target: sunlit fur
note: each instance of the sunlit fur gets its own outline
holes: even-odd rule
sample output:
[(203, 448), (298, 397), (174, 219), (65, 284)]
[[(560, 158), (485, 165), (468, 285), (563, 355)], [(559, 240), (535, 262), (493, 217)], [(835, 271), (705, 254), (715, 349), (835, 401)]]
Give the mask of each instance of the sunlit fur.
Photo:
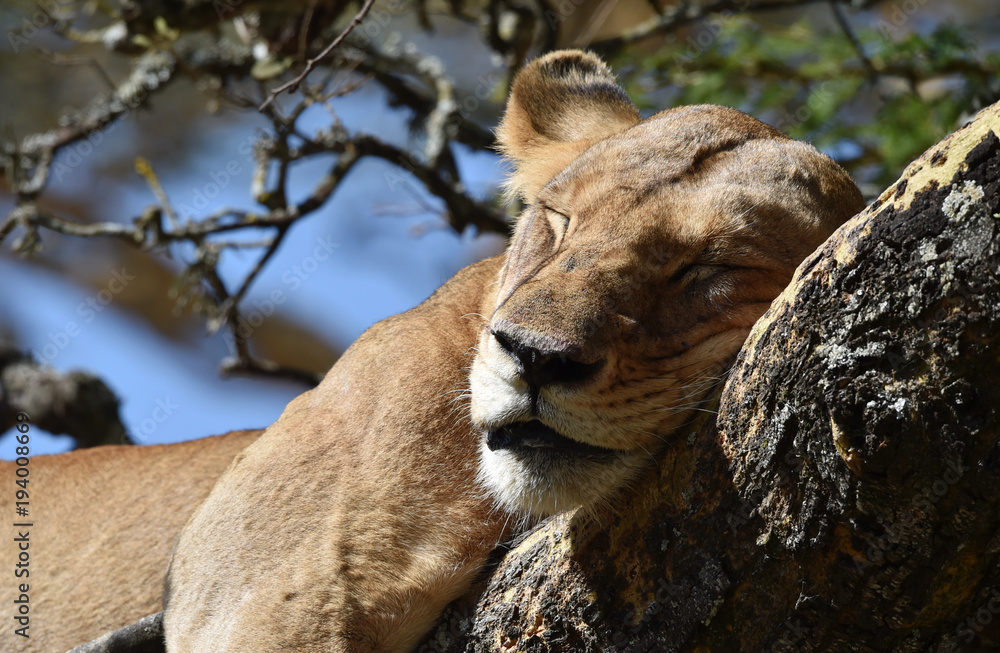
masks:
[[(516, 165), (509, 187), (528, 203), (507, 254), (465, 268), (418, 307), (374, 325), (347, 350), (317, 388), (293, 400), (279, 419), (235, 460), (180, 534), (168, 575), (164, 623), (168, 652), (309, 651), (370, 653), (413, 650), (447, 604), (467, 590), (497, 544), (546, 514), (579, 506), (605, 506), (658, 455), (661, 443), (721, 376), (752, 324), (785, 285), (797, 263), (861, 205), (860, 197), (847, 175), (827, 158), (740, 113), (717, 107), (693, 107), (660, 114), (644, 121), (597, 57), (571, 50), (543, 57), (518, 74), (499, 132), (502, 148)], [(586, 380), (543, 384), (534, 398), (518, 367), (492, 334), (499, 329), (529, 346), (570, 346), (574, 363), (595, 364)], [(483, 447), (489, 429), (525, 419), (539, 419), (566, 437), (608, 449), (570, 455)]]
[[(737, 111), (711, 105), (668, 110), (643, 121), (601, 61), (583, 52), (563, 52), (537, 60), (517, 77), (498, 136), (514, 168), (508, 188), (526, 202), (490, 303), (481, 312), (487, 319), (470, 373), (470, 410), (473, 421), (484, 433), (508, 424), (538, 420), (567, 438), (613, 451), (603, 456), (575, 456), (546, 449), (516, 448), (493, 451), (481, 446), (480, 480), (507, 509), (540, 516), (603, 500), (624, 486), (655, 457), (662, 443), (713, 386), (755, 322), (790, 279), (795, 266), (837, 227), (863, 207), (862, 198), (846, 173), (824, 155)], [(549, 383), (531, 391), (515, 357), (501, 348), (493, 332), (537, 349), (566, 348), (579, 363), (601, 363), (600, 372), (580, 383)]]
[[(34, 456), (30, 463), (30, 483), (43, 491), (30, 494), (32, 514), (37, 515), (30, 530), (31, 571), (42, 570), (23, 580), (30, 585), (31, 619), (28, 639), (14, 634), (14, 626), (0, 629), (0, 652), (47, 653), (66, 651), (162, 610), (163, 579), (173, 546), (181, 528), (237, 454), (258, 437), (262, 431), (238, 431), (226, 435), (167, 445), (127, 446), (100, 446), (57, 455)], [(18, 598), (20, 581), (0, 583), (0, 597), (7, 606)], [(0, 547), (0, 561), (4, 569), (14, 570), (18, 550), (16, 545)], [(0, 506), (6, 515), (14, 515), (15, 492), (0, 494)], [(2, 478), (15, 479), (16, 463), (0, 461)], [(3, 532), (16, 538), (18, 530)]]

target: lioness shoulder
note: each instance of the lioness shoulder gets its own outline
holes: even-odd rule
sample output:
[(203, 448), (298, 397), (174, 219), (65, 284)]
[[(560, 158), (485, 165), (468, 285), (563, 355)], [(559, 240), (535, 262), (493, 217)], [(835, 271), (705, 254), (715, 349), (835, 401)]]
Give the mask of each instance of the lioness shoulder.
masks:
[(788, 281), (799, 262), (864, 203), (848, 175), (826, 156), (735, 110), (711, 106), (684, 107), (642, 118), (603, 62), (589, 53), (565, 50), (538, 59), (518, 74), (497, 136), (515, 167), (509, 187), (526, 201), (506, 255), (466, 268), (420, 307), (376, 325), (348, 350), (317, 389), (300, 396), (224, 476), (184, 530), (170, 566), (165, 623), (169, 651), (406, 651), (416, 645), (448, 602), (466, 590), (495, 544), (534, 517), (609, 501), (654, 460), (662, 443), (722, 374), (754, 323)]

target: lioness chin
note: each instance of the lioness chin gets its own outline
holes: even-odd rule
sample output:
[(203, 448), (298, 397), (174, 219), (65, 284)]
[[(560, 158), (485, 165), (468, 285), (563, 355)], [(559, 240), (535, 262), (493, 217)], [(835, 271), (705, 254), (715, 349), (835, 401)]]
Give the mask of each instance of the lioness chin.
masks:
[(294, 400), (279, 420), (239, 456), (182, 532), (168, 575), (165, 623), (169, 651), (404, 651), (416, 646), (446, 604), (467, 589), (492, 549), (521, 518), (609, 500), (655, 458), (661, 443), (719, 378), (756, 320), (787, 283), (798, 263), (864, 203), (848, 175), (826, 156), (741, 113), (712, 105), (673, 109), (643, 120), (602, 61), (584, 52), (564, 50), (533, 61), (516, 78), (498, 135), (504, 152), (517, 167), (508, 184), (527, 203), (506, 255), (468, 267), (417, 308), (373, 326), (348, 350), (319, 387)]

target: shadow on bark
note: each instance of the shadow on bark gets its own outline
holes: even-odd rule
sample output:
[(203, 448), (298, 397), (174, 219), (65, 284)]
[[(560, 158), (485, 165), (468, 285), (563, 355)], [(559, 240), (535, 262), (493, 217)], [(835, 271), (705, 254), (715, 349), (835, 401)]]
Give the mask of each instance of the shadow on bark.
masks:
[(1000, 645), (1000, 450), (1000, 138), (1000, 105), (995, 105), (919, 158), (876, 202), (846, 224), (801, 265), (791, 285), (753, 329), (717, 401), (718, 417), (706, 414), (675, 435), (657, 469), (615, 511), (595, 520), (580, 514), (561, 514), (534, 531), (498, 562), (472, 594), (452, 605), (421, 651), (986, 651)]
[[(913, 163), (875, 203), (846, 224), (801, 265), (792, 283), (754, 328), (723, 388), (706, 404), (699, 417), (673, 437), (656, 469), (624, 500), (599, 517), (565, 512), (543, 523), (497, 560), (471, 594), (453, 604), (419, 651), (629, 651), (987, 651), (1000, 646), (1000, 444), (1000, 105), (995, 105)], [(72, 652), (163, 651), (155, 615)]]

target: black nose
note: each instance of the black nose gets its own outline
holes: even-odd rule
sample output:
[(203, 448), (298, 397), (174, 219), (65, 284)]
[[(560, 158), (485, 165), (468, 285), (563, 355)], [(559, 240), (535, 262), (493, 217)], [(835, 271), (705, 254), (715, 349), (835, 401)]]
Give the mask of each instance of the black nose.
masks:
[(502, 349), (518, 363), (519, 372), (529, 386), (535, 389), (545, 385), (557, 383), (575, 383), (587, 380), (599, 370), (603, 362), (584, 362), (580, 360), (579, 348), (567, 345), (560, 345), (542, 350), (525, 344), (509, 333), (493, 329), (492, 334)]

